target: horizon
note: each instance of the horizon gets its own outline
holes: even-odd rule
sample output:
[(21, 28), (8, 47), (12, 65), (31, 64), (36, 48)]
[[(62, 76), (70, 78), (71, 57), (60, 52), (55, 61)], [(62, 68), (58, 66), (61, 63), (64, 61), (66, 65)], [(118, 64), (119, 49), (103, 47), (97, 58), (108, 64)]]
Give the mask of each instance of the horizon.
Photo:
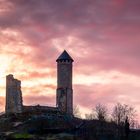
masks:
[(73, 87), (74, 105), (78, 105), (82, 114), (89, 113), (96, 104), (100, 103), (107, 106), (109, 110), (118, 102), (132, 106), (137, 110), (137, 118), (140, 124), (140, 100), (139, 102), (140, 94), (140, 73), (139, 69), (140, 51), (140, 39), (139, 41), (140, 30), (139, 26), (140, 22), (140, 8), (139, 10), (140, 1), (138, 0), (131, 1), (121, 0), (104, 1), (78, 0), (67, 0), (55, 1), (43, 0), (37, 1), (29, 0), (28, 2), (24, 0), (18, 1), (2, 0), (4, 1), (0, 1), (0, 58), (1, 62), (0, 71), (0, 111), (4, 111), (5, 101), (5, 76), (11, 73), (17, 79), (21, 80), (21, 86), (23, 97), (23, 103), (27, 105), (33, 104), (48, 105), (46, 104), (55, 105), (56, 95), (56, 86), (57, 82), (56, 75), (56, 60), (63, 50), (66, 50), (74, 60), (73, 67)]

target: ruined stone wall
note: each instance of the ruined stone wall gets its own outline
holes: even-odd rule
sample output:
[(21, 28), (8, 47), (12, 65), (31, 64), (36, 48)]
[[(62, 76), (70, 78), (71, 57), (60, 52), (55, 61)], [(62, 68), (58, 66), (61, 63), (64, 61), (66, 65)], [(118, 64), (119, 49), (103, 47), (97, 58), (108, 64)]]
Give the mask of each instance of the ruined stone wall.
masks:
[(16, 79), (14, 79), (13, 75), (9, 74), (11, 75), (7, 75), (6, 78), (6, 105), (5, 109), (6, 113), (21, 113), (22, 111), (23, 106), (22, 103), (22, 98), (21, 85), (21, 81), (20, 81)]
[(59, 109), (55, 107), (45, 106), (35, 105), (37, 106), (23, 106), (23, 111), (26, 112), (30, 112), (34, 111), (35, 112), (40, 111), (44, 112), (51, 111), (56, 111)]

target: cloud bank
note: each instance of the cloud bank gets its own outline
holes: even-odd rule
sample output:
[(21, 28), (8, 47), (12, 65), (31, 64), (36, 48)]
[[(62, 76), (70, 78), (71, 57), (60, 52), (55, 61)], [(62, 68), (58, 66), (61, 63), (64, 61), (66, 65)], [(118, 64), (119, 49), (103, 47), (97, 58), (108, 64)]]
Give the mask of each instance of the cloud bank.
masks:
[(140, 90), (140, 73), (139, 69), (140, 51), (140, 39), (139, 41), (140, 29), (139, 27), (140, 23), (140, 8), (139, 10), (140, 0), (114, 0), (110, 1), (94, 0), (96, 1), (88, 0), (40, 0), (19, 0), (0, 0), (0, 58), (1, 62), (0, 71), (0, 88), (1, 94), (0, 98), (1, 110), (4, 108), (5, 84), (5, 75), (13, 72), (13, 74), (22, 81), (22, 88), (25, 104), (48, 104), (46, 103), (55, 105), (56, 73), (56, 59), (65, 48), (75, 60), (74, 65), (74, 75), (73, 79), (74, 83), (74, 105), (78, 104), (85, 114), (85, 109), (92, 109), (95, 104), (100, 102), (108, 106), (112, 106), (118, 102), (129, 104), (135, 106), (140, 115), (140, 104), (138, 100), (140, 96), (138, 93)]

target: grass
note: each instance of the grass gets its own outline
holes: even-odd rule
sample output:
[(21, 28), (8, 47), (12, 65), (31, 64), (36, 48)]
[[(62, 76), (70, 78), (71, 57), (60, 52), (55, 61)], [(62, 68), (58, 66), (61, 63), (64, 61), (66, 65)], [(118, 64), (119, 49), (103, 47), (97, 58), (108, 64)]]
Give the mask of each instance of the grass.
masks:
[(33, 135), (31, 135), (27, 133), (18, 133), (20, 134), (15, 134), (13, 137), (17, 139), (22, 138), (26, 139), (26, 138), (30, 139), (28, 138), (33, 138)]

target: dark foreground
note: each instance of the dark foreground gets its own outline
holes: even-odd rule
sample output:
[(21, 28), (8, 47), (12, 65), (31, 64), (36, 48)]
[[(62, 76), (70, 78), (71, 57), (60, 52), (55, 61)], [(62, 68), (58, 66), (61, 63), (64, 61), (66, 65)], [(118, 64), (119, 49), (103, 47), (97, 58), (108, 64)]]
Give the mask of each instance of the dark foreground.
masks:
[(140, 140), (140, 130), (131, 130), (127, 139), (124, 128), (116, 125), (113, 123), (106, 122), (95, 120), (84, 120), (80, 119), (70, 116), (62, 114), (61, 113), (57, 114), (54, 112), (48, 112), (44, 113), (38, 112), (25, 112), (27, 113), (17, 114), (12, 114), (8, 115), (8, 116), (4, 114), (0, 116), (0, 140), (10, 140), (14, 139), (31, 140)]

